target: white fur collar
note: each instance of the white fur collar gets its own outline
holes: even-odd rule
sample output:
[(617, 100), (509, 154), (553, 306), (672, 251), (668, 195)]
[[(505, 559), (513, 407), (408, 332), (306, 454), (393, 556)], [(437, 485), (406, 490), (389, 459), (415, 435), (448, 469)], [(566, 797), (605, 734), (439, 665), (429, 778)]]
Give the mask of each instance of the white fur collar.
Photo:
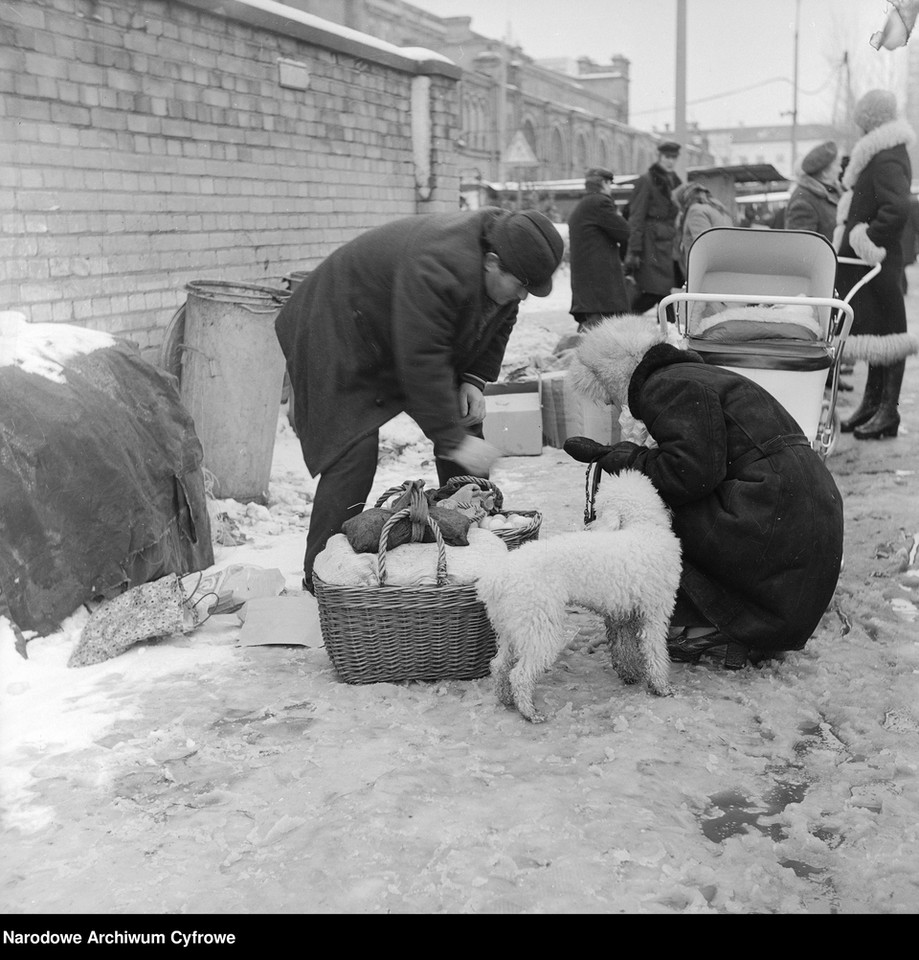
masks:
[(909, 145), (915, 141), (916, 136), (911, 126), (903, 120), (892, 120), (877, 127), (857, 141), (852, 151), (849, 164), (843, 177), (843, 186), (852, 189), (859, 175), (875, 155), (881, 151), (900, 144)]

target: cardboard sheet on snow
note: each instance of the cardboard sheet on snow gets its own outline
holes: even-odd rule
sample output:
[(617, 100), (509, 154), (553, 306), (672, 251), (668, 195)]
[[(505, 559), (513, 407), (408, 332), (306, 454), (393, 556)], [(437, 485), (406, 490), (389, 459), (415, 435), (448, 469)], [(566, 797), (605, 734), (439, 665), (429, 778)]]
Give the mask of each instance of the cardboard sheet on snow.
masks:
[(211, 566), (213, 556), (202, 469), (202, 451), (190, 417), (181, 404), (174, 379), (146, 362), (130, 345), (100, 335), (99, 347), (54, 354), (53, 343), (67, 339), (68, 325), (35, 324), (15, 328), (0, 363), (0, 589), (14, 622), (22, 629), (49, 634), (82, 603), (96, 596), (111, 597), (130, 587), (173, 573), (182, 574)]

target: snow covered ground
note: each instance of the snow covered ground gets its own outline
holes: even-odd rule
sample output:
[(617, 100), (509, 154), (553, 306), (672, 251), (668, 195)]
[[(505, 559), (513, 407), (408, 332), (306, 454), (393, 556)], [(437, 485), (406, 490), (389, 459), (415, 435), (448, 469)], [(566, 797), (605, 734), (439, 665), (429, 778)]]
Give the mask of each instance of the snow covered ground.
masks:
[[(847, 503), (846, 565), (835, 601), (806, 649), (760, 668), (728, 674), (712, 666), (673, 664), (674, 697), (663, 699), (621, 682), (606, 657), (599, 620), (582, 611), (570, 610), (571, 643), (536, 689), (550, 720), (536, 727), (496, 702), (490, 681), (357, 685), (340, 683), (322, 646), (242, 646), (237, 616), (214, 617), (190, 634), (142, 644), (105, 663), (73, 670), (65, 664), (89, 615), (77, 610), (57, 634), (28, 643), (28, 661), (16, 654), (10, 624), (0, 619), (0, 760), (2, 764), (2, 907), (6, 914), (533, 913), (878, 914), (919, 912), (919, 650), (915, 618), (919, 581), (911, 538), (916, 529), (917, 362), (909, 364), (903, 401), (904, 430), (896, 442), (871, 446), (845, 436), (830, 463)], [(281, 571), (290, 592), (297, 593), (313, 483), (302, 464), (296, 437), (280, 417), (268, 506), (215, 503), (246, 542), (216, 548), (215, 572), (238, 562)], [(539, 457), (507, 458), (492, 475), (509, 504), (544, 512), (543, 538), (580, 527), (584, 469), (548, 446)], [(508, 366), (548, 352), (571, 324), (564, 273), (550, 298), (527, 302), (508, 354)], [(373, 496), (408, 479), (433, 476), (429, 446), (411, 422), (401, 417), (389, 426)]]

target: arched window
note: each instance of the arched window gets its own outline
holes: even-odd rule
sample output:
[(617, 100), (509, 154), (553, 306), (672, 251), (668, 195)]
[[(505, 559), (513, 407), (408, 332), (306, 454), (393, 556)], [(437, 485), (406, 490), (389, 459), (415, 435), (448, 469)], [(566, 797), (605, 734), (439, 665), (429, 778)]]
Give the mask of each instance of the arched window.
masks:
[(550, 141), (550, 150), (549, 154), (550, 162), (550, 178), (554, 178), (558, 179), (563, 178), (567, 175), (564, 141), (560, 128), (556, 127), (552, 131)]
[(577, 176), (583, 176), (589, 166), (587, 140), (583, 134), (579, 134), (576, 139), (575, 146), (575, 159), (577, 168), (575, 172)]
[(601, 138), (598, 145), (598, 156), (599, 166), (604, 168), (609, 169), (611, 163), (610, 156), (610, 150), (608, 142), (605, 138)]

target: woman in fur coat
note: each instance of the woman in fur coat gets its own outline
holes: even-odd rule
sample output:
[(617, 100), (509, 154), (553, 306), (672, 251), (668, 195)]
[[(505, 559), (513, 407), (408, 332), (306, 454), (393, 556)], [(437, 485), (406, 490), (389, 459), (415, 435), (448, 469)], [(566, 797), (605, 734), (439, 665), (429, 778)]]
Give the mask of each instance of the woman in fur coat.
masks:
[[(838, 206), (835, 245), (840, 256), (859, 258), (870, 265), (881, 264), (881, 272), (858, 291), (851, 301), (855, 318), (844, 352), (845, 361), (865, 359), (869, 365), (865, 391), (859, 408), (840, 425), (843, 432), (853, 432), (857, 440), (896, 437), (899, 425), (898, 402), (907, 356), (919, 350), (916, 339), (907, 333), (907, 322), (902, 288), (903, 260), (901, 238), (908, 216), (912, 172), (907, 148), (916, 138), (908, 123), (897, 119), (895, 95), (885, 90), (871, 90), (857, 103), (853, 118), (864, 134), (855, 144), (843, 177), (844, 193)], [(842, 296), (864, 275), (865, 268), (840, 264), (836, 283)]]
[(647, 475), (673, 514), (673, 529), (682, 542), (683, 566), (673, 625), (710, 628), (709, 637), (676, 640), (670, 645), (671, 659), (696, 659), (705, 651), (724, 654), (726, 667), (736, 667), (787, 650), (802, 649), (830, 603), (837, 583), (843, 551), (843, 503), (832, 476), (788, 412), (772, 395), (746, 377), (703, 361), (701, 355), (666, 343), (657, 323), (648, 317), (628, 316), (611, 319), (584, 334), (569, 372), (574, 388), (600, 402), (628, 404), (631, 415), (642, 422), (656, 445), (645, 446), (625, 441), (607, 447), (587, 438), (569, 438), (564, 448), (575, 460), (598, 463), (610, 475), (633, 469)]

